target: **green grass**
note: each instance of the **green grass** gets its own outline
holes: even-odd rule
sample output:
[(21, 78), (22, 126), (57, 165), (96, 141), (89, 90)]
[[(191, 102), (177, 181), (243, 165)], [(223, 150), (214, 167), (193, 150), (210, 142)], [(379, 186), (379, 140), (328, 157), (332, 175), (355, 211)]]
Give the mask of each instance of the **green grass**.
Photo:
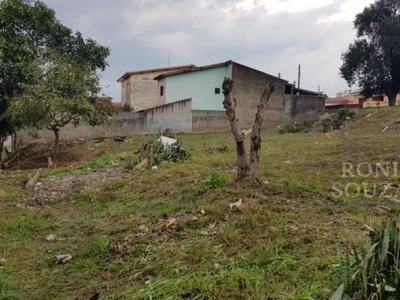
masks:
[[(0, 175), (0, 299), (89, 299), (94, 292), (100, 292), (102, 299), (329, 299), (340, 281), (338, 268), (354, 242), (367, 240), (363, 224), (379, 224), (382, 218), (399, 218), (399, 208), (390, 205), (390, 211), (367, 206), (363, 196), (333, 198), (332, 184), (388, 182), (398, 182), (399, 178), (341, 178), (342, 163), (379, 162), (398, 157), (400, 153), (397, 143), (400, 127), (391, 126), (385, 133), (381, 133), (381, 123), (397, 119), (398, 110), (376, 110), (369, 119), (364, 112), (342, 131), (327, 134), (317, 131), (283, 135), (275, 131), (264, 131), (258, 178), (268, 183), (265, 188), (251, 182), (235, 182), (235, 147), (231, 133), (177, 135), (183, 146), (191, 151), (191, 159), (177, 163), (162, 162), (156, 171), (147, 170), (141, 171), (126, 168), (138, 147), (149, 137), (135, 137), (128, 143), (103, 142), (97, 146), (103, 156), (66, 167), (43, 171), (43, 178), (54, 178), (62, 174), (70, 174), (78, 179), (93, 173), (104, 174), (113, 169), (118, 175), (104, 181), (96, 180), (47, 206), (41, 207), (29, 202), (29, 193), (24, 190), (24, 182), (32, 171), (2, 171)], [(74, 258), (64, 265), (57, 265), (54, 258), (57, 254), (71, 254)], [(244, 201), (240, 209), (230, 209), (229, 204), (240, 199)], [(387, 205), (388, 199), (373, 198), (367, 201)], [(56, 234), (56, 241), (48, 242), (44, 238), (50, 234)], [(173, 219), (177, 222), (173, 226), (166, 226)]]

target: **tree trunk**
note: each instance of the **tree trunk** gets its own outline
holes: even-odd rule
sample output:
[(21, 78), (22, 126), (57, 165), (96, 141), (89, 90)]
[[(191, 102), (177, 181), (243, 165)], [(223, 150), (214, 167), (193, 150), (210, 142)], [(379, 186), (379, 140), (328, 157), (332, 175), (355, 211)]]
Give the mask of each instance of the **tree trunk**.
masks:
[(396, 101), (397, 93), (392, 93), (388, 94), (389, 105), (390, 107), (394, 107), (396, 105)]
[(57, 160), (58, 156), (59, 140), (59, 133), (60, 129), (58, 128), (54, 128), (51, 130), (53, 130), (55, 137), (53, 148), (53, 162), (55, 163)]
[(238, 180), (247, 176), (248, 168), (248, 163), (245, 150), (244, 143), (244, 137), (240, 130), (236, 116), (236, 111), (234, 103), (237, 103), (232, 95), (233, 81), (226, 78), (222, 85), (222, 89), (225, 97), (223, 103), (230, 125), (231, 131), (234, 136), (236, 144), (237, 158), (237, 174)]
[(259, 152), (261, 148), (261, 133), (262, 127), (264, 120), (264, 114), (268, 103), (272, 94), (275, 90), (275, 85), (272, 83), (270, 83), (269, 87), (264, 89), (263, 93), (261, 97), (260, 102), (257, 109), (253, 126), (251, 138), (251, 144), (249, 161), (248, 176), (254, 176), (256, 172), (259, 161)]
[(6, 111), (0, 114), (0, 122), (4, 120), (7, 116), (7, 109)]
[(236, 116), (236, 106), (235, 108), (236, 100), (232, 94), (233, 84), (232, 80), (226, 78), (222, 85), (223, 92), (225, 97), (223, 103), (230, 125), (231, 131), (235, 137), (237, 156), (237, 164), (238, 168), (237, 175), (238, 180), (248, 177), (254, 177), (259, 161), (259, 151), (261, 147), (261, 131), (263, 123), (263, 117), (268, 102), (272, 94), (275, 90), (275, 85), (271, 82), (268, 88), (267, 86), (264, 90), (259, 103), (253, 126), (251, 138), (250, 158), (247, 160), (244, 144), (244, 137), (240, 130)]

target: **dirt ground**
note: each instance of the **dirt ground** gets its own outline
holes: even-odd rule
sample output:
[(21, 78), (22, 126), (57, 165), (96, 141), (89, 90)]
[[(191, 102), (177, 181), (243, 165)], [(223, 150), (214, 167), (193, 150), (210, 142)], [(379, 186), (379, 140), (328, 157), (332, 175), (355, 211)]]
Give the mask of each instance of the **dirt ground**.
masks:
[[(118, 166), (111, 166), (94, 172), (70, 172), (42, 177), (40, 176), (34, 187), (27, 192), (20, 205), (32, 208), (43, 207), (47, 205), (52, 204), (67, 197), (73, 193), (81, 191), (91, 186), (95, 186), (109, 180), (123, 177), (124, 173), (122, 168)], [(48, 158), (52, 156), (52, 143), (35, 143), (22, 148), (19, 156), (6, 165), (6, 170), (28, 170), (29, 177), (34, 175), (36, 170), (40, 168), (44, 170), (48, 169)], [(74, 141), (64, 141), (60, 144), (58, 158), (56, 163), (56, 167), (62, 167), (86, 161), (104, 155), (104, 151), (95, 146), (98, 141), (72, 140)], [(108, 141), (100, 141), (105, 143)], [(21, 184), (26, 185), (22, 181)]]
[[(5, 169), (16, 170), (26, 170), (42, 168), (48, 168), (48, 158), (52, 156), (52, 151), (53, 143), (33, 143), (22, 148), (18, 157), (7, 164)], [(92, 158), (100, 156), (103, 154), (100, 150), (93, 148), (87, 147), (88, 143), (93, 143), (89, 141), (79, 140), (74, 140), (72, 141), (64, 141), (60, 143), (58, 158), (56, 163), (58, 168), (59, 167), (67, 166), (73, 163), (90, 160)]]

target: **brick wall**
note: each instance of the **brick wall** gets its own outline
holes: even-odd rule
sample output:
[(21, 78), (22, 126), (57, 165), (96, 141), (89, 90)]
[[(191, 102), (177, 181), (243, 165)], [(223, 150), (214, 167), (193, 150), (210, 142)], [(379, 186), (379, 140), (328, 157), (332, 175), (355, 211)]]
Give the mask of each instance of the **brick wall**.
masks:
[(157, 81), (156, 81), (151, 78), (142, 78), (141, 75), (134, 75), (130, 77), (130, 103), (132, 108), (136, 111), (150, 108), (156, 106), (158, 103), (158, 85)]

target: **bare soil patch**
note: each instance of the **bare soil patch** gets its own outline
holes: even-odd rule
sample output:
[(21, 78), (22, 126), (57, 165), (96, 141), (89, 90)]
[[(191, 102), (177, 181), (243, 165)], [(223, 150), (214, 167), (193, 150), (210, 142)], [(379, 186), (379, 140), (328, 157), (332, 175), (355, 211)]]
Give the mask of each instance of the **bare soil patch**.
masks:
[[(48, 157), (52, 157), (52, 143), (33, 143), (22, 149), (20, 155), (14, 160), (7, 164), (7, 169), (16, 170), (25, 170), (41, 168), (48, 168)], [(62, 167), (67, 166), (73, 163), (90, 160), (92, 158), (101, 156), (103, 152), (97, 149), (87, 147), (87, 141), (81, 140), (75, 140), (71, 141), (65, 141), (60, 143), (59, 148), (59, 153), (57, 161), (57, 167)]]

